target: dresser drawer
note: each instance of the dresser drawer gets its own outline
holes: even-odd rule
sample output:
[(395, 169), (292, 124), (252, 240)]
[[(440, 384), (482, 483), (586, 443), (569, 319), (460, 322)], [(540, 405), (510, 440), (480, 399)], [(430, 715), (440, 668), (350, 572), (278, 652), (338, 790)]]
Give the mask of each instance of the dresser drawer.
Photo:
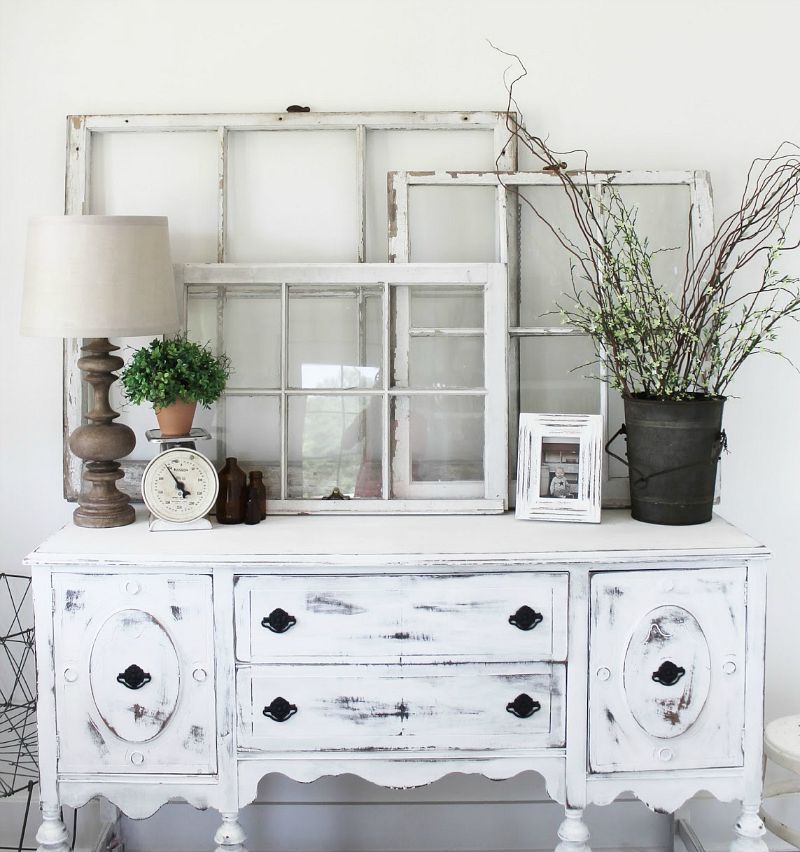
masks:
[(483, 750), (509, 748), (531, 749), (564, 746), (564, 666), (539, 664), (525, 666), (481, 665), (454, 666), (339, 666), (333, 667), (293, 666), (243, 667), (238, 674), (239, 748), (269, 751), (380, 750)]
[(568, 575), (561, 573), (530, 573), (507, 574), (370, 576), (325, 578), (309, 577), (242, 576), (236, 581), (237, 659), (248, 662), (266, 662), (326, 658), (344, 658), (393, 663), (401, 658), (422, 662), (428, 659), (534, 661), (565, 660), (566, 650)]

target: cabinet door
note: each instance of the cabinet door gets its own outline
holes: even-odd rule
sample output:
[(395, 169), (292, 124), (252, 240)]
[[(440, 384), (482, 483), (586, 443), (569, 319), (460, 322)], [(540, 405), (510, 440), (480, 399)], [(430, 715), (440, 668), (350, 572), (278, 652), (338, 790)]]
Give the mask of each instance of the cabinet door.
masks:
[(54, 651), (60, 772), (207, 773), (216, 772), (216, 720), (214, 690), (212, 584), (210, 576), (172, 577), (164, 575), (85, 575), (63, 574), (54, 576)]
[(659, 770), (742, 766), (742, 732), (744, 717), (745, 614), (746, 573), (743, 567), (707, 570), (677, 570), (597, 573), (591, 579), (591, 602), (589, 716), (590, 728), (590, 769), (595, 772)]

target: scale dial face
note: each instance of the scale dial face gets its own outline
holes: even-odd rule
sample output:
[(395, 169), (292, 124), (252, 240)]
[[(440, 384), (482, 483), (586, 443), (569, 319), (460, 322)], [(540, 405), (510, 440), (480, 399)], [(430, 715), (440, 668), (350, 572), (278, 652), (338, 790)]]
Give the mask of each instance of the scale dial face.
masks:
[(143, 474), (142, 491), (144, 502), (151, 513), (158, 518), (175, 523), (195, 521), (207, 515), (216, 502), (219, 484), (217, 472), (209, 460), (200, 453), (189, 448), (177, 447), (162, 452), (150, 461)]

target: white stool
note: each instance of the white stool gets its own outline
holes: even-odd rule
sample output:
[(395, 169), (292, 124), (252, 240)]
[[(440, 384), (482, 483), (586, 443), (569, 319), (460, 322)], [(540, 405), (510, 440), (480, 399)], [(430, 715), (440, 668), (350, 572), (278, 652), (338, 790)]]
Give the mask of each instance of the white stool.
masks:
[[(800, 714), (776, 719), (766, 726), (764, 741), (764, 761), (768, 759), (800, 776)], [(800, 829), (790, 827), (766, 813), (762, 807), (760, 817), (769, 831), (796, 847), (800, 848)], [(769, 784), (764, 790), (763, 796), (764, 800), (785, 795), (800, 793), (800, 777)]]

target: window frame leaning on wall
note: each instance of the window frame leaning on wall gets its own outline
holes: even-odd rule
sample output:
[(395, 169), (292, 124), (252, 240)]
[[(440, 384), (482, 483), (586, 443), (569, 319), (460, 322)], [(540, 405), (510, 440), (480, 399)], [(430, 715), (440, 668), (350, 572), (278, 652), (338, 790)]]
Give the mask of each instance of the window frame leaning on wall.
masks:
[[(299, 112), (112, 115), (71, 115), (67, 117), (67, 150), (65, 188), (65, 215), (91, 214), (92, 139), (98, 134), (129, 133), (186, 133), (207, 132), (216, 135), (216, 149), (218, 184), (216, 196), (217, 240), (217, 262), (227, 261), (228, 142), (231, 133), (239, 131), (353, 131), (356, 151), (356, 175), (358, 262), (367, 262), (367, 155), (369, 131), (463, 131), (492, 133), (492, 159), (502, 171), (514, 171), (517, 166), (517, 139), (508, 132), (508, 113), (501, 111), (404, 112), (355, 112), (351, 113)], [(86, 421), (88, 388), (77, 366), (82, 341), (78, 338), (65, 339), (63, 353), (63, 482), (65, 499), (75, 501), (80, 491), (82, 464), (69, 450), (68, 437), (72, 431)], [(126, 477), (118, 485), (134, 502), (142, 502), (139, 487), (145, 462), (123, 458), (121, 465)]]
[[(258, 299), (258, 288), (280, 288), (281, 346), (280, 384), (276, 387), (227, 388), (217, 405), (218, 457), (235, 454), (236, 447), (225, 448), (225, 401), (232, 396), (271, 397), (280, 399), (280, 497), (268, 499), (270, 513), (490, 513), (503, 512), (508, 503), (506, 467), (508, 430), (506, 394), (507, 344), (507, 274), (505, 264), (346, 264), (230, 264), (187, 264), (183, 268), (185, 326), (192, 296), (216, 300), (216, 350), (225, 349), (224, 308), (226, 298), (236, 292)], [(289, 399), (323, 395), (338, 397), (370, 397), (381, 401), (381, 498), (340, 500), (289, 497)], [(293, 386), (289, 379), (289, 307), (291, 288), (317, 289), (326, 294), (380, 288), (382, 305), (380, 387), (369, 389), (362, 387), (320, 389)], [(483, 482), (413, 482), (411, 475), (412, 450), (408, 408), (391, 408), (399, 400), (446, 395), (483, 397)], [(483, 388), (445, 388), (411, 387), (411, 382), (395, 383), (398, 374), (407, 379), (408, 341), (416, 334), (455, 338), (483, 334)], [(394, 306), (407, 304), (408, 299), (395, 296), (415, 288), (435, 292), (450, 288), (483, 289), (483, 329), (407, 329), (393, 333)], [(401, 496), (392, 496), (393, 487), (399, 483)]]
[[(509, 312), (508, 321), (509, 351), (508, 386), (510, 455), (508, 462), (509, 493), (513, 499), (516, 492), (517, 444), (517, 426), (520, 412), (519, 349), (512, 344), (515, 339), (532, 338), (545, 339), (554, 337), (587, 338), (580, 330), (567, 326), (521, 326), (518, 321), (521, 290), (521, 202), (513, 196), (519, 189), (529, 187), (561, 187), (559, 176), (544, 172), (506, 172), (500, 167), (497, 171), (474, 172), (428, 171), (397, 171), (389, 174), (389, 259), (398, 264), (412, 261), (409, 213), (409, 193), (413, 187), (495, 187), (495, 260), (507, 263), (508, 272)], [(689, 191), (692, 245), (697, 252), (710, 242), (714, 231), (711, 181), (708, 171), (655, 170), (603, 171), (580, 172), (580, 181), (591, 187), (597, 201), (606, 187), (685, 186)], [(610, 476), (608, 460), (603, 456), (603, 507), (626, 507), (630, 505), (628, 476)], [(609, 422), (610, 397), (608, 383), (598, 380), (598, 412), (604, 417), (604, 445), (619, 426)], [(601, 365), (600, 375), (604, 377), (606, 371)]]

